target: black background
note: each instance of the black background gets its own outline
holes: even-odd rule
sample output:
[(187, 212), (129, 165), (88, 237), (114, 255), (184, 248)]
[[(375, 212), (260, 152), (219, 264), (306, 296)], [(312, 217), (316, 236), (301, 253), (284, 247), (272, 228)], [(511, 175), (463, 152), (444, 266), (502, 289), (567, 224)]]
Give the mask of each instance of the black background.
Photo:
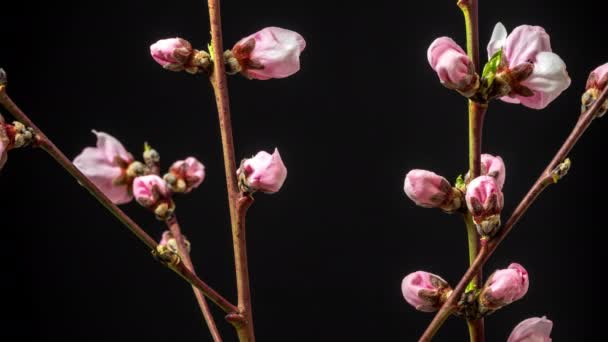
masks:
[[(415, 341), (433, 315), (416, 312), (401, 297), (400, 282), (405, 274), (420, 269), (440, 274), (454, 286), (467, 267), (466, 237), (461, 218), (415, 207), (403, 193), (403, 177), (410, 168), (426, 168), (452, 179), (467, 169), (466, 101), (455, 92), (442, 88), (426, 59), (426, 49), (435, 37), (448, 35), (464, 46), (464, 24), (455, 1), (395, 2), (298, 1), (260, 0), (223, 3), (224, 46), (266, 26), (280, 26), (300, 32), (307, 41), (300, 72), (287, 79), (258, 82), (231, 76), (230, 83), (237, 159), (278, 146), (290, 173), (281, 192), (273, 196), (259, 195), (248, 217), (248, 240), (256, 334), (260, 341)], [(3, 3), (0, 15), (0, 65), (9, 73), (9, 94), (70, 158), (95, 141), (90, 129), (105, 131), (119, 138), (135, 156), (147, 140), (160, 151), (165, 165), (192, 154), (207, 166), (207, 179), (197, 191), (177, 199), (177, 214), (194, 247), (192, 253), (202, 279), (235, 302), (233, 262), (217, 116), (211, 88), (205, 78), (162, 70), (149, 56), (149, 45), (161, 38), (181, 36), (202, 49), (209, 41), (208, 14), (204, 1), (106, 1), (98, 2), (76, 1)], [(0, 205), (4, 265), (2, 275), (4, 286), (2, 332), (11, 339), (105, 341), (123, 339), (200, 341), (211, 340), (201, 320), (189, 286), (155, 262), (141, 244), (41, 150), (13, 150), (0, 177)], [(604, 330), (592, 310), (605, 306), (601, 274), (606, 254), (602, 237), (607, 200), (604, 168), (606, 120), (596, 121), (572, 153), (573, 168), (567, 178), (545, 192), (489, 262), (486, 273), (517, 260), (529, 270), (531, 286), (525, 298), (487, 318), (488, 341), (505, 340), (513, 326), (526, 317), (546, 315), (555, 322), (553, 337), (559, 341), (590, 339)], [(504, 218), (511, 212), (575, 124), (587, 75), (594, 67), (606, 62), (605, 19), (598, 2), (511, 1), (482, 1), (480, 12), (481, 57), (486, 60), (485, 46), (497, 21), (502, 21), (509, 31), (519, 24), (540, 24), (551, 34), (553, 50), (566, 61), (573, 85), (545, 110), (536, 111), (515, 104), (493, 103), (489, 108), (484, 135), (484, 152), (502, 155), (507, 165)], [(123, 208), (156, 239), (164, 226), (134, 203)], [(466, 325), (453, 317), (436, 336), (441, 341), (466, 341)], [(218, 310), (215, 314), (227, 342), (236, 338)]]

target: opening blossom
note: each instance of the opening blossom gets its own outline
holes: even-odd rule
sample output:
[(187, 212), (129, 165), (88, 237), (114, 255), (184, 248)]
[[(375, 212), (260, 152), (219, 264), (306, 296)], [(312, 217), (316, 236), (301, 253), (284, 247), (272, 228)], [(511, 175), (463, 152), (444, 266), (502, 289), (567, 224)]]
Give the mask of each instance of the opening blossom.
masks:
[(260, 80), (265, 80), (273, 78), (282, 78), (287, 77), (297, 72), (300, 68), (300, 62), (299, 57), (306, 45), (304, 38), (298, 33), (293, 31), (277, 27), (268, 27), (242, 39), (235, 44), (231, 52), (238, 62), (241, 68), (241, 72), (247, 77)]
[(508, 338), (507, 342), (551, 342), (552, 340), (550, 336), (553, 325), (553, 322), (545, 317), (532, 317), (520, 322), (513, 330)]
[(442, 84), (448, 88), (456, 90), (468, 98), (473, 95), (479, 86), (479, 78), (475, 71), (475, 67), (463, 49), (449, 37), (436, 38), (427, 50), (427, 59), (434, 71), (436, 71)]
[(500, 226), (500, 213), (503, 207), (504, 201), (503, 194), (495, 178), (488, 176), (480, 176), (471, 181), (468, 185), (465, 197), (466, 203), (476, 225), (479, 233), (484, 236), (492, 236)]
[(138, 177), (133, 180), (132, 192), (137, 202), (144, 207), (153, 210), (159, 220), (164, 220), (170, 217), (174, 210), (175, 206), (171, 198), (171, 194), (164, 180), (158, 176), (153, 174)]
[(405, 300), (417, 310), (424, 312), (432, 312), (438, 310), (441, 305), (449, 296), (452, 290), (446, 281), (437, 275), (428, 272), (418, 271), (409, 274), (402, 280), (401, 289)]
[(185, 66), (193, 52), (192, 46), (187, 40), (180, 38), (169, 38), (160, 40), (150, 46), (150, 53), (154, 60), (164, 68), (173, 71), (181, 71), (185, 69)]
[(242, 190), (248, 192), (261, 191), (267, 193), (275, 193), (279, 191), (285, 181), (287, 174), (287, 170), (276, 147), (272, 155), (264, 151), (258, 152), (254, 157), (243, 160), (240, 167), (237, 171), (237, 175), (239, 178), (239, 184)]
[[(593, 105), (593, 104), (597, 99), (608, 83), (608, 62), (598, 67), (591, 72), (588, 78), (586, 85), (586, 91), (582, 97), (582, 111), (586, 110)], [(608, 100), (604, 102), (598, 113), (596, 117), (601, 117), (605, 114), (608, 109)]]
[(461, 199), (462, 195), (460, 191), (453, 188), (445, 178), (430, 171), (415, 169), (408, 172), (405, 178), (404, 189), (406, 194), (416, 205), (427, 208), (440, 208), (449, 212), (459, 209), (462, 203)]
[(522, 298), (527, 293), (529, 286), (528, 272), (519, 263), (511, 263), (508, 268), (495, 271), (488, 279), (480, 296), (480, 303), (485, 307), (489, 309), (496, 309), (511, 303)]
[(549, 36), (541, 26), (522, 25), (517, 27), (509, 34), (503, 24), (499, 22), (495, 27), (487, 48), (489, 59), (502, 48), (502, 55), (501, 66), (498, 71), (504, 71), (508, 73), (517, 69), (526, 77), (517, 84), (510, 83), (512, 92), (507, 96), (500, 97), (504, 102), (519, 103), (529, 108), (540, 109), (544, 108), (569, 86), (571, 81), (566, 70), (566, 65), (558, 55), (552, 52)]
[(133, 157), (115, 137), (103, 132), (92, 131), (97, 137), (97, 143), (96, 147), (87, 147), (75, 158), (73, 162), (76, 167), (88, 178), (115, 204), (122, 204), (130, 202), (132, 198), (129, 178), (127, 172), (133, 161)]
[(171, 166), (168, 174), (166, 174), (164, 178), (171, 190), (177, 192), (188, 193), (199, 186), (203, 181), (205, 177), (205, 169), (203, 164), (194, 157), (189, 157), (184, 160), (177, 161)]

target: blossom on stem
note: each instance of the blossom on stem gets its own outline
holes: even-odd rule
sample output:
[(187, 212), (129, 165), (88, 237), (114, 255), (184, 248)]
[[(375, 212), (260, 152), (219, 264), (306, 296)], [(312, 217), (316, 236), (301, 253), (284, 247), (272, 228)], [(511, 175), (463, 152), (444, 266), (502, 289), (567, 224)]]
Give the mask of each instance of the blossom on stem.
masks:
[(529, 284), (528, 273), (523, 266), (517, 263), (511, 263), (508, 268), (495, 271), (488, 279), (485, 284), (479, 297), (480, 304), (485, 308), (490, 310), (494, 310), (520, 299), (528, 292)]
[(154, 60), (164, 68), (173, 71), (183, 71), (193, 52), (192, 46), (187, 40), (180, 38), (169, 38), (160, 40), (150, 46), (150, 53)]
[[(608, 63), (605, 63), (592, 71), (589, 76), (586, 85), (586, 90), (582, 97), (582, 107), (581, 111), (584, 112), (594, 104), (597, 99), (608, 83)], [(608, 100), (603, 103), (596, 117), (600, 117), (604, 115), (608, 109)]]
[(122, 204), (130, 202), (132, 199), (130, 188), (130, 183), (133, 179), (129, 175), (128, 169), (138, 164), (133, 163), (133, 157), (115, 137), (103, 132), (99, 132), (92, 130), (97, 137), (97, 143), (96, 147), (87, 147), (75, 158), (73, 162), (76, 167), (90, 180), (115, 204)]
[(189, 157), (184, 160), (174, 162), (170, 168), (169, 173), (164, 176), (164, 180), (173, 192), (188, 193), (199, 186), (203, 181), (205, 177), (205, 169), (203, 164), (194, 157)]
[[(496, 182), (500, 189), (502, 189), (504, 184), (506, 175), (506, 171), (504, 162), (500, 156), (495, 156), (488, 154), (481, 154), (481, 161), (480, 159), (481, 167), (481, 175), (486, 175), (495, 178)], [(470, 176), (468, 172), (464, 178), (468, 180)]]
[(506, 102), (519, 103), (529, 108), (538, 109), (544, 108), (569, 86), (571, 81), (566, 70), (566, 65), (558, 55), (552, 52), (549, 36), (543, 28), (539, 26), (522, 25), (517, 27), (509, 34), (503, 24), (499, 22), (495, 27), (490, 41), (487, 48), (489, 59), (502, 48), (502, 54), (501, 63), (497, 71), (497, 79), (507, 84), (510, 91), (500, 99)]
[(7, 134), (3, 119), (1, 115), (0, 116), (0, 170), (1, 170), (6, 162), (7, 158), (7, 153), (9, 148), (10, 142), (10, 140)]
[(458, 209), (462, 206), (462, 193), (457, 189), (453, 188), (445, 178), (430, 171), (415, 169), (408, 172), (405, 178), (404, 189), (406, 194), (416, 205), (427, 208), (440, 208), (448, 212), (452, 212)]
[(279, 191), (285, 181), (287, 174), (287, 170), (282, 160), (278, 150), (276, 147), (272, 155), (264, 151), (259, 151), (254, 157), (242, 160), (241, 165), (237, 171), (237, 175), (239, 179), (239, 185), (242, 191), (249, 192), (261, 191), (267, 193), (275, 193)]
[(165, 220), (169, 218), (173, 212), (175, 207), (168, 189), (164, 180), (158, 176), (154, 174), (136, 177), (133, 182), (133, 194), (137, 202), (144, 207), (153, 210), (159, 220)]
[(550, 336), (553, 325), (552, 321), (543, 316), (544, 317), (535, 317), (529, 318), (519, 323), (513, 330), (508, 338), (507, 342), (551, 342), (552, 340)]
[(479, 86), (479, 78), (475, 71), (475, 66), (461, 47), (449, 37), (439, 37), (430, 46), (427, 51), (427, 59), (432, 68), (437, 74), (442, 84), (448, 88), (456, 90), (465, 96), (470, 97), (475, 93)]
[(494, 235), (500, 226), (500, 213), (503, 207), (504, 201), (503, 194), (495, 178), (488, 176), (481, 176), (474, 179), (468, 184), (465, 196), (466, 203), (469, 210), (477, 227), (478, 232), (483, 236), (490, 236)]
[(424, 312), (432, 312), (438, 310), (449, 296), (452, 290), (448, 283), (440, 277), (431, 273), (423, 271), (419, 271), (408, 274), (402, 281), (401, 288), (405, 300), (417, 310)]
[(304, 38), (298, 33), (293, 31), (277, 27), (267, 27), (257, 32), (238, 41), (232, 49), (232, 55), (237, 60), (242, 72), (246, 77), (261, 80), (265, 80), (273, 78), (282, 78), (287, 77), (297, 72), (300, 68), (300, 62), (299, 57), (306, 45)]

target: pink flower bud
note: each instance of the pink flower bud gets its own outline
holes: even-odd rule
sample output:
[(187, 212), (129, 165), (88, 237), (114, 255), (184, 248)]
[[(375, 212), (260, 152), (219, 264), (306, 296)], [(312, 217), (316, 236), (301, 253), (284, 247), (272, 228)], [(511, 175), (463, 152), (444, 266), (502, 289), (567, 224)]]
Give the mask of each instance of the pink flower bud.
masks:
[(168, 191), (165, 183), (163, 179), (156, 175), (148, 175), (144, 176), (136, 177), (133, 182), (133, 194), (137, 202), (143, 206), (149, 208), (154, 206), (164, 199), (168, 197)]
[[(164, 231), (161, 240), (159, 241), (159, 245), (165, 247), (175, 254), (178, 254), (178, 251), (177, 242), (170, 231)], [(189, 253), (191, 250), (191, 243), (190, 243), (185, 235), (182, 235), (183, 240), (186, 248)]]
[(513, 330), (508, 338), (507, 342), (552, 342), (550, 335), (554, 323), (543, 316), (542, 318), (536, 317), (529, 318), (519, 323)]
[(437, 73), (442, 84), (447, 87), (458, 91), (467, 97), (473, 95), (479, 86), (479, 79), (472, 62), (461, 47), (449, 37), (443, 37), (435, 39), (427, 51), (427, 57), (430, 65)]
[(502, 64), (509, 70), (527, 68), (530, 63), (532, 67), (531, 73), (525, 73), (526, 77), (517, 84), (510, 84), (512, 89), (510, 94), (501, 98), (504, 102), (519, 103), (532, 109), (541, 109), (545, 107), (570, 85), (571, 81), (566, 70), (566, 65), (558, 55), (552, 52), (549, 36), (541, 26), (521, 25), (514, 29), (512, 33), (508, 35), (506, 29), (501, 23), (497, 23), (488, 46), (488, 56), (492, 56), (501, 48), (503, 49)]
[(173, 71), (181, 71), (185, 69), (185, 66), (188, 62), (193, 52), (192, 46), (188, 41), (181, 38), (171, 38), (157, 41), (157, 42), (150, 46), (150, 53), (154, 60), (164, 68)]
[(404, 190), (407, 196), (417, 205), (422, 207), (431, 208), (439, 207), (446, 202), (452, 189), (451, 185), (445, 178), (427, 170), (414, 169), (408, 172), (405, 178)]
[(504, 197), (496, 179), (490, 176), (480, 176), (471, 181), (467, 187), (465, 198), (468, 208), (472, 215), (477, 227), (479, 233), (484, 236), (490, 236), (494, 235), (500, 226), (500, 213), (503, 207), (504, 201)]
[(133, 160), (132, 156), (117, 139), (107, 133), (94, 131), (93, 132), (97, 137), (97, 147), (86, 147), (73, 161), (74, 165), (86, 176), (115, 204), (122, 204), (127, 203), (133, 199), (130, 193), (129, 184), (125, 176), (127, 167)]
[(242, 161), (241, 166), (237, 171), (239, 178), (239, 183), (242, 190), (248, 192), (261, 191), (267, 193), (274, 193), (279, 191), (285, 180), (287, 175), (287, 170), (276, 147), (272, 155), (264, 151), (260, 151), (252, 158), (246, 159)]
[(588, 78), (586, 85), (586, 89), (595, 88), (599, 90), (599, 91), (603, 90), (608, 82), (608, 63), (606, 63), (600, 66), (599, 66), (591, 72)]
[(486, 175), (494, 178), (496, 181), (500, 189), (502, 189), (504, 184), (506, 175), (505, 164), (500, 156), (493, 156), (489, 154), (481, 154), (481, 171), (482, 175)]
[(418, 271), (409, 274), (404, 278), (401, 285), (402, 293), (406, 301), (416, 309), (423, 312), (432, 312), (437, 310), (447, 298), (451, 292), (451, 289), (447, 282), (440, 277), (431, 273), (422, 271)]
[(3, 167), (6, 162), (7, 158), (7, 154), (10, 142), (10, 140), (7, 134), (6, 130), (2, 116), (0, 114), (0, 169), (1, 171)]
[(170, 168), (170, 176), (165, 176), (165, 180), (169, 179), (172, 181), (168, 181), (169, 185), (173, 191), (188, 193), (199, 186), (203, 181), (205, 177), (205, 169), (203, 164), (194, 157), (189, 157), (184, 160), (176, 161)]
[(511, 263), (508, 268), (495, 271), (488, 279), (480, 296), (480, 303), (485, 307), (489, 309), (496, 309), (511, 303), (522, 298), (528, 292), (529, 284), (528, 273), (519, 263)]
[(297, 72), (300, 68), (299, 56), (306, 46), (305, 40), (299, 33), (285, 29), (276, 27), (267, 27), (249, 36), (242, 39), (234, 45), (232, 52), (234, 56), (238, 61), (241, 66), (243, 72), (247, 77), (262, 80), (266, 80), (272, 78), (282, 78), (287, 77)]

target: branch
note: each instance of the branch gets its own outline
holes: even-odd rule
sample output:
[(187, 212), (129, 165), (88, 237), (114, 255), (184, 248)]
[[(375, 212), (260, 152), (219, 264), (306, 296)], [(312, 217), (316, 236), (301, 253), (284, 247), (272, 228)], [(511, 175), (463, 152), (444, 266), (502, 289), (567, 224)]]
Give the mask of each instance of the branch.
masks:
[(529, 191), (521, 201), (504, 226), (493, 239), (486, 244), (482, 244), (482, 248), (474, 261), (460, 281), (448, 299), (436, 315), (421, 337), (419, 341), (430, 341), (444, 321), (446, 317), (450, 315), (450, 311), (464, 292), (468, 284), (482, 267), (518, 221), (546, 187), (555, 182), (553, 172), (566, 157), (590, 125), (603, 103), (608, 100), (608, 87), (605, 88), (600, 95), (591, 108), (582, 114), (572, 131), (560, 149)]

